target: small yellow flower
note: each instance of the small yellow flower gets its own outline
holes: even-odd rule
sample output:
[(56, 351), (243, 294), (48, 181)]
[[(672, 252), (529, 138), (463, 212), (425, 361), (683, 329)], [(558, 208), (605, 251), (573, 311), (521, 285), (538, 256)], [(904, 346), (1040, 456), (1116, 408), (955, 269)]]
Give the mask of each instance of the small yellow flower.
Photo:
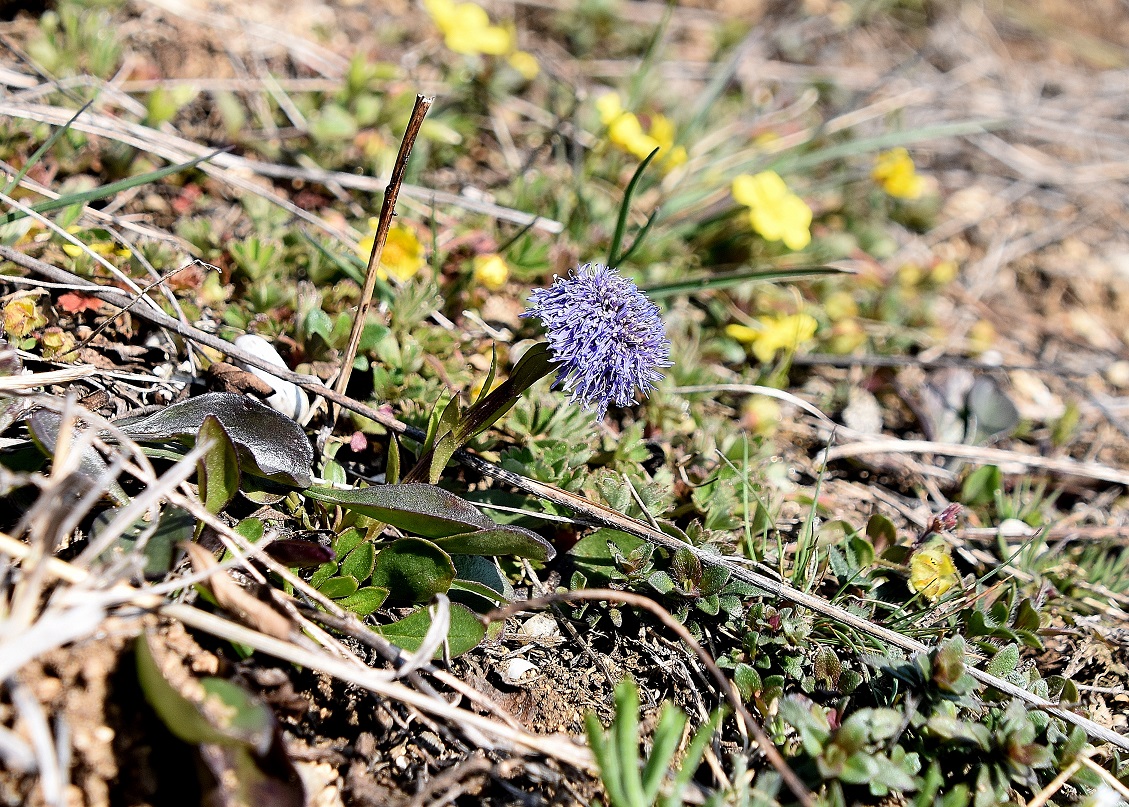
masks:
[(513, 52), (508, 56), (507, 60), (511, 67), (515, 70), (526, 80), (530, 81), (536, 77), (540, 71), (540, 67), (536, 58), (531, 54), (527, 52), (518, 50)]
[(14, 338), (21, 338), (47, 323), (47, 319), (39, 309), (33, 297), (25, 296), (10, 301), (3, 307), (3, 328), (8, 335)]
[(910, 574), (909, 585), (912, 591), (919, 593), (931, 602), (935, 602), (956, 584), (960, 583), (948, 545), (936, 539), (915, 552), (909, 562)]
[(891, 196), (903, 199), (917, 199), (922, 195), (924, 188), (924, 180), (916, 172), (915, 164), (905, 148), (900, 147), (878, 154), (871, 174), (872, 178), (881, 185), (885, 192)]
[(994, 347), (998, 339), (997, 332), (993, 324), (986, 320), (979, 320), (969, 328), (967, 336), (969, 351), (975, 354), (981, 354)]
[(845, 291), (839, 291), (831, 294), (823, 303), (823, 309), (831, 323), (853, 318), (858, 315), (858, 306), (852, 295)]
[(595, 105), (601, 121), (608, 129), (609, 141), (642, 161), (657, 148), (661, 150), (658, 158), (666, 171), (686, 162), (688, 156), (684, 147), (674, 145), (675, 128), (673, 122), (661, 114), (657, 114), (652, 117), (649, 131), (645, 131), (637, 116), (624, 110), (619, 95), (613, 92), (598, 97)]
[(777, 430), (781, 421), (781, 406), (775, 399), (762, 395), (755, 395), (748, 398), (742, 408), (741, 424), (752, 434), (763, 437), (771, 437)]
[(475, 257), (473, 264), (473, 280), (490, 291), (497, 291), (504, 287), (508, 279), (510, 272), (509, 268), (505, 261), (498, 254), (489, 254)]
[(937, 263), (932, 269), (930, 273), (930, 278), (932, 282), (939, 286), (947, 285), (955, 280), (959, 272), (959, 267), (955, 261), (947, 260)]
[(58, 327), (52, 327), (45, 330), (41, 339), (42, 354), (44, 359), (71, 362), (77, 360), (78, 356), (74, 349), (76, 344), (74, 336), (70, 333)]
[(810, 227), (813, 212), (800, 197), (791, 192), (781, 177), (773, 171), (766, 171), (753, 175), (741, 175), (735, 178), (732, 184), (732, 195), (736, 202), (750, 207), (750, 221), (754, 230), (768, 241), (782, 241), (791, 250), (801, 250), (811, 242)]
[(444, 35), (445, 44), (451, 51), (466, 55), (484, 55), (503, 56), (513, 51), (513, 38), (511, 32), (505, 28), (491, 24), (486, 11), (480, 6), (471, 2), (456, 3), (451, 0), (424, 0), (425, 9)]
[[(387, 280), (390, 275), (400, 282), (405, 282), (414, 276), (425, 264), (424, 247), (412, 229), (401, 225), (393, 225), (388, 233), (377, 274), (381, 280)], [(370, 233), (363, 237), (358, 244), (358, 255), (367, 261), (374, 244), (377, 218), (369, 219)]]
[(812, 339), (818, 326), (817, 320), (805, 313), (758, 318), (756, 328), (737, 324), (727, 325), (725, 331), (730, 337), (750, 346), (755, 357), (762, 363), (769, 363), (774, 359), (778, 351), (796, 351), (803, 343)]

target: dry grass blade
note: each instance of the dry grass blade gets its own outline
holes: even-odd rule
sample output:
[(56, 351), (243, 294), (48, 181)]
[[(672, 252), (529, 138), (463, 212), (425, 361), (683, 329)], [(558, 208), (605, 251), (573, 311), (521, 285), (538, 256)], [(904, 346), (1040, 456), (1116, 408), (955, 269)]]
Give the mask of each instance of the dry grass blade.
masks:
[[(415, 140), (434, 99), (417, 95), (414, 107), (398, 152), (391, 177), (385, 190), (373, 244), (368, 261), (365, 280), (356, 317), (353, 322), (348, 345), (342, 358), (342, 362), (335, 388), (340, 395), (346, 392), (351, 375), (355, 358), (371, 307), (371, 302), (385, 246), (395, 212), (396, 202)], [(334, 406), (330, 425), (336, 422), (340, 410), (340, 406)]]
[(291, 621), (268, 604), (245, 591), (227, 572), (220, 569), (212, 553), (195, 543), (187, 543), (185, 548), (195, 569), (199, 572), (207, 574), (206, 582), (220, 606), (234, 615), (242, 622), (267, 635), (284, 640), (289, 638), (293, 627)]

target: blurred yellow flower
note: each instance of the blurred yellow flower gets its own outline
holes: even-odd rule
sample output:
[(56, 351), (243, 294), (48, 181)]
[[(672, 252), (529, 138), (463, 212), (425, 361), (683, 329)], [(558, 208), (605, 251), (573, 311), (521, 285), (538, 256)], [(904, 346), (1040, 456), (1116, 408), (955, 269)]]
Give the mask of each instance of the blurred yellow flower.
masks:
[(424, 7), (444, 35), (445, 45), (453, 52), (468, 55), (480, 54), (498, 56), (506, 55), (513, 50), (513, 38), (511, 32), (505, 28), (491, 24), (486, 11), (480, 6), (471, 2), (456, 3), (451, 0), (424, 0)]
[(959, 272), (959, 267), (955, 261), (947, 260), (938, 262), (932, 269), (930, 273), (930, 278), (932, 282), (940, 286), (947, 285), (955, 280)]
[[(401, 225), (393, 225), (388, 233), (377, 274), (381, 280), (386, 280), (391, 276), (401, 282), (409, 281), (425, 264), (424, 247), (412, 229)], [(357, 253), (363, 260), (367, 261), (374, 245), (378, 220), (374, 217), (369, 219), (370, 232), (359, 241)]]
[(805, 313), (796, 314), (765, 317), (756, 320), (758, 327), (751, 327), (738, 324), (729, 324), (725, 329), (726, 334), (740, 342), (750, 346), (755, 357), (762, 363), (770, 363), (778, 351), (796, 351), (803, 343), (812, 339), (818, 326), (817, 320)]
[(879, 154), (870, 176), (891, 196), (904, 199), (917, 199), (922, 195), (924, 188), (924, 180), (917, 174), (915, 165), (907, 150), (900, 147)]
[(732, 182), (732, 193), (734, 200), (750, 208), (750, 221), (754, 230), (768, 241), (782, 241), (790, 250), (801, 250), (811, 242), (810, 227), (813, 212), (800, 197), (791, 192), (781, 177), (773, 171), (766, 171), (753, 175), (739, 175)]
[(661, 114), (657, 114), (652, 117), (649, 131), (645, 131), (637, 116), (623, 109), (621, 99), (617, 93), (611, 92), (600, 96), (596, 101), (596, 108), (602, 122), (608, 129), (608, 138), (616, 146), (642, 160), (657, 148), (661, 150), (658, 159), (666, 171), (687, 161), (687, 153), (684, 147), (674, 145), (675, 128), (673, 122)]
[(777, 430), (781, 421), (781, 406), (775, 399), (762, 395), (755, 395), (748, 398), (742, 407), (741, 422), (742, 426), (754, 435), (764, 437), (771, 437)]
[(533, 55), (527, 52), (518, 50), (510, 54), (507, 59), (510, 66), (529, 82), (538, 75), (540, 71), (539, 63)]
[(913, 553), (909, 563), (910, 574), (909, 585), (912, 591), (919, 593), (931, 602), (935, 602), (956, 584), (960, 583), (948, 545), (936, 539)]
[(823, 302), (823, 310), (831, 322), (837, 322), (841, 320), (855, 318), (858, 314), (858, 306), (852, 295), (845, 291), (837, 291), (828, 296)]
[(30, 296), (24, 296), (10, 301), (4, 307), (2, 313), (4, 331), (13, 338), (21, 338), (47, 323), (47, 319), (39, 309), (34, 298)]
[(475, 257), (473, 264), (473, 280), (490, 291), (497, 291), (504, 287), (509, 277), (510, 270), (503, 258), (496, 254), (488, 254)]

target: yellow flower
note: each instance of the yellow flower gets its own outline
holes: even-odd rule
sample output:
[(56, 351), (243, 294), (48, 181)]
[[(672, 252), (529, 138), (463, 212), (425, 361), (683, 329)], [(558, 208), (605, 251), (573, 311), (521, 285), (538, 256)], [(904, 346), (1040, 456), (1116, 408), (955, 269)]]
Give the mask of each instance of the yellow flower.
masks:
[(505, 28), (491, 24), (486, 11), (480, 6), (471, 2), (456, 3), (451, 0), (424, 0), (425, 9), (435, 22), (444, 36), (445, 45), (454, 52), (467, 55), (480, 54), (498, 56), (506, 55), (513, 50), (513, 38), (511, 32)]
[(475, 257), (473, 264), (473, 277), (475, 281), (490, 291), (497, 291), (504, 287), (508, 279), (510, 271), (508, 266), (498, 254), (489, 254)]
[[(412, 229), (401, 225), (393, 225), (388, 233), (377, 274), (381, 280), (387, 280), (390, 275), (400, 282), (405, 282), (414, 276), (425, 264), (423, 245)], [(369, 218), (370, 233), (362, 238), (358, 245), (358, 253), (366, 262), (374, 246), (377, 218)]]
[(756, 328), (735, 324), (728, 325), (725, 330), (728, 336), (750, 346), (754, 355), (761, 363), (768, 363), (772, 361), (779, 350), (796, 351), (801, 344), (812, 339), (819, 323), (811, 316), (804, 313), (797, 314), (758, 318)]
[(743, 427), (756, 436), (771, 437), (777, 430), (781, 421), (781, 406), (775, 399), (762, 395), (755, 395), (748, 398), (742, 408), (741, 423)]
[(3, 307), (3, 327), (5, 332), (14, 338), (21, 338), (47, 323), (47, 319), (39, 309), (33, 297), (25, 296), (10, 301)]
[(609, 141), (642, 161), (657, 148), (661, 150), (658, 158), (666, 171), (687, 161), (687, 151), (681, 146), (674, 146), (675, 129), (673, 123), (663, 115), (657, 114), (652, 117), (649, 131), (645, 131), (637, 116), (624, 110), (619, 95), (613, 92), (598, 97), (595, 105), (601, 121), (608, 129)]
[(58, 327), (52, 327), (45, 330), (41, 339), (42, 354), (44, 359), (52, 359), (67, 362), (77, 361), (78, 356), (74, 349), (76, 344), (74, 336), (69, 332), (65, 331)]
[(878, 155), (871, 174), (872, 178), (882, 186), (886, 193), (893, 197), (905, 199), (916, 199), (921, 196), (924, 188), (924, 180), (916, 172), (915, 164), (905, 148), (899, 147)]
[(950, 589), (960, 581), (947, 544), (938, 540), (929, 543), (914, 553), (909, 562), (910, 574), (909, 585), (912, 591), (919, 593), (931, 602), (935, 602)]
[(520, 75), (528, 81), (532, 80), (539, 74), (540, 68), (537, 59), (531, 54), (527, 52), (518, 50), (510, 54), (507, 60), (511, 67), (515, 69)]
[(782, 241), (791, 250), (801, 250), (811, 242), (810, 227), (813, 212), (800, 197), (790, 191), (780, 176), (771, 170), (753, 175), (741, 175), (735, 178), (732, 184), (732, 195), (736, 202), (750, 207), (750, 219), (753, 229), (768, 241)]

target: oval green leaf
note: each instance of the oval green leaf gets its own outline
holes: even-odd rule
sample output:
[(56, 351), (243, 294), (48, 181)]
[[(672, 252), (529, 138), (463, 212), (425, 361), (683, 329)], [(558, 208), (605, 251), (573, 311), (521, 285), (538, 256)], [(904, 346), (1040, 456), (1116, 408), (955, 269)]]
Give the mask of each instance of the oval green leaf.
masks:
[(199, 495), (208, 513), (219, 514), (234, 498), (239, 489), (241, 476), (235, 446), (219, 419), (210, 414), (205, 417), (198, 430), (196, 438), (198, 444), (205, 441), (210, 442), (210, 447), (198, 463), (198, 481)]
[(436, 538), (492, 528), (496, 525), (468, 502), (438, 487), (421, 483), (406, 483), (395, 485), (382, 485), (349, 490), (342, 490), (321, 486), (311, 486), (304, 491), (304, 495), (327, 504), (337, 505), (413, 533), (429, 538)]
[(317, 587), (319, 592), (332, 599), (336, 599), (350, 596), (356, 593), (359, 588), (359, 584), (356, 578), (349, 576), (333, 576), (325, 580)]
[(372, 585), (389, 589), (391, 600), (401, 602), (423, 602), (429, 600), (436, 594), (446, 592), (455, 578), (455, 569), (450, 556), (433, 542), (420, 538), (402, 538), (383, 548), (377, 555), (371, 578)]
[(358, 589), (353, 595), (336, 600), (338, 605), (361, 616), (365, 616), (373, 612), (382, 605), (389, 595), (389, 591), (385, 588), (372, 586), (367, 586)]
[[(463, 605), (452, 603), (450, 607), (450, 626), (448, 634), (448, 647), (452, 658), (465, 653), (477, 646), (485, 636), (485, 627), (473, 613)], [(402, 649), (412, 652), (418, 649), (431, 624), (431, 617), (426, 607), (422, 607), (406, 617), (391, 624), (374, 628), (377, 632)], [(437, 658), (441, 656), (442, 648), (436, 654)]]
[(122, 432), (139, 442), (194, 438), (206, 418), (210, 415), (217, 418), (236, 447), (245, 471), (254, 472), (269, 479), (303, 488), (311, 484), (313, 449), (302, 428), (293, 420), (248, 396), (234, 393), (207, 393), (181, 402), (136, 422), (120, 425)]
[(540, 561), (552, 560), (557, 552), (544, 538), (529, 530), (515, 526), (498, 526), (494, 528), (435, 539), (435, 543), (451, 555), (484, 555), (489, 556), (510, 555)]
[(376, 552), (372, 543), (364, 542), (351, 550), (341, 563), (341, 574), (353, 577), (359, 581), (365, 581), (371, 576), (375, 563)]

